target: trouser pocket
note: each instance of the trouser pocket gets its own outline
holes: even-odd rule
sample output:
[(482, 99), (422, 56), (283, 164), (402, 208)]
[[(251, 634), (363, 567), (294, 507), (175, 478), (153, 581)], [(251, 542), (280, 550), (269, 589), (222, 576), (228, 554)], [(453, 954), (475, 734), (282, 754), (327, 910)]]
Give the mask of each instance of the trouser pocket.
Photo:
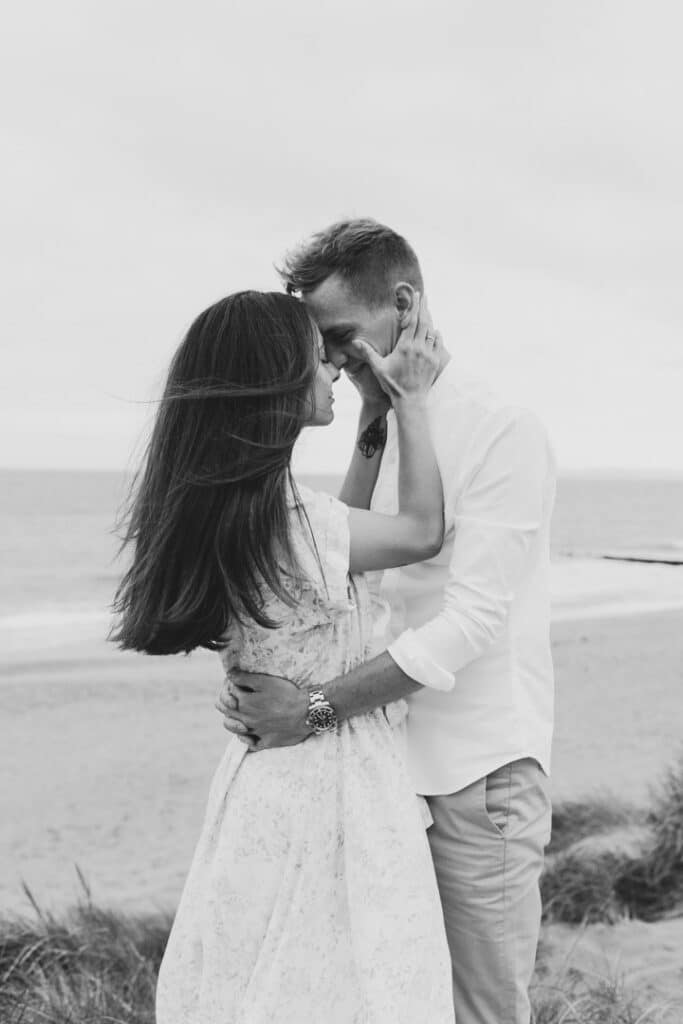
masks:
[(512, 764), (507, 764), (487, 775), (483, 781), (483, 810), (487, 821), (491, 828), (501, 837), (505, 836), (509, 824), (512, 774)]

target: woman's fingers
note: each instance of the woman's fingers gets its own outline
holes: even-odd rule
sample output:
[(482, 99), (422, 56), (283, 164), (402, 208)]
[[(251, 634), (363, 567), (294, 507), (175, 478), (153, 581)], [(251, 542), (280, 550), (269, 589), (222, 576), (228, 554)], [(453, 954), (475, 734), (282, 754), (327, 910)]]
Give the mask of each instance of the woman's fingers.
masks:
[(425, 294), (422, 298), (420, 313), (420, 319), (427, 327), (429, 332), (433, 332), (434, 328), (432, 317), (429, 309), (427, 296)]
[(422, 301), (422, 293), (415, 291), (415, 299), (411, 310), (410, 325), (410, 340), (414, 342), (420, 327), (420, 321)]
[(375, 371), (381, 362), (381, 358), (374, 348), (361, 337), (352, 339), (350, 344), (359, 359), (368, 364), (371, 370)]
[(422, 296), (419, 307), (419, 316), (415, 340), (423, 345), (432, 339), (435, 334), (431, 317), (428, 307), (426, 296)]
[(444, 349), (443, 340), (441, 333), (435, 330), (434, 335), (434, 341), (432, 347), (432, 357), (434, 361), (436, 372), (438, 373), (443, 357), (443, 353)]
[(397, 343), (397, 347), (403, 345), (409, 346), (414, 342), (419, 326), (419, 316), (420, 312), (421, 296), (419, 292), (414, 292), (414, 301), (402, 326), (400, 334)]

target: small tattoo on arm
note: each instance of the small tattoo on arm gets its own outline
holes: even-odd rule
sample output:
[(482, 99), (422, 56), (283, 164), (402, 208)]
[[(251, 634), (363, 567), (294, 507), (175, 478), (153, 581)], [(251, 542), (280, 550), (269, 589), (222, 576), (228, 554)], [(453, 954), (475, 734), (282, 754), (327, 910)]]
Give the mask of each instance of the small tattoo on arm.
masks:
[(360, 435), (357, 442), (357, 446), (361, 454), (368, 459), (372, 458), (377, 452), (383, 448), (386, 442), (386, 424), (383, 416), (379, 416), (370, 423)]

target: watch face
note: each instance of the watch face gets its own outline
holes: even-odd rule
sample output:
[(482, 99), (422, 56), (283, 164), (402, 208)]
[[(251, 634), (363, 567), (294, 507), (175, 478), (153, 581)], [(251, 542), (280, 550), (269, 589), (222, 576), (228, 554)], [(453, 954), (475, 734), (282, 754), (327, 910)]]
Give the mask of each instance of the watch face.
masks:
[(311, 726), (316, 732), (321, 731), (326, 731), (335, 728), (337, 724), (337, 718), (332, 708), (324, 705), (322, 706), (314, 707), (309, 711), (308, 719)]

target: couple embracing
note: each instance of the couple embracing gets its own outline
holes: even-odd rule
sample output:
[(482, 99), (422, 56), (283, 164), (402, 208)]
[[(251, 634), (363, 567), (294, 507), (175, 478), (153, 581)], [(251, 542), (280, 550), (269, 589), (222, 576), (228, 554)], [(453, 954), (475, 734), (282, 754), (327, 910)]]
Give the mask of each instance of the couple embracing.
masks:
[[(157, 993), (157, 1024), (454, 1024), (529, 1024), (529, 992), (540, 923), (539, 877), (550, 826), (548, 783), (553, 693), (549, 630), (549, 526), (554, 494), (554, 463), (544, 430), (532, 414), (502, 402), (466, 376), (432, 325), (417, 255), (399, 234), (371, 220), (349, 220), (321, 231), (288, 255), (281, 270), (287, 293), (233, 293), (198, 315), (174, 357), (126, 528), (133, 559), (116, 596), (120, 646), (157, 654), (187, 652), (201, 645), (219, 652), (227, 675), (218, 705), (231, 738), (211, 784), (205, 818), (160, 970)], [(291, 474), (292, 449), (303, 427), (331, 423), (334, 383), (345, 371), (362, 398), (356, 443), (338, 499), (297, 485)]]

